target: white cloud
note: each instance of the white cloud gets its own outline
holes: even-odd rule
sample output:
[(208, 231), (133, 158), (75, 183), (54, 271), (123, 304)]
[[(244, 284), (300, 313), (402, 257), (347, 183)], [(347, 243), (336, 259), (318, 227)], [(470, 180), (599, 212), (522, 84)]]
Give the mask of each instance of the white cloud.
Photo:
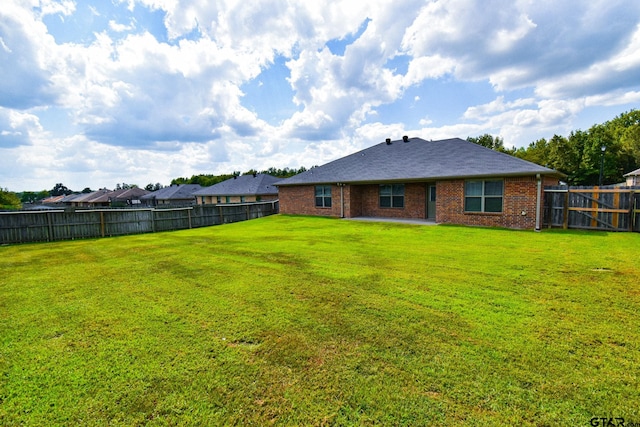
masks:
[(110, 20), (109, 23), (109, 28), (114, 31), (117, 32), (122, 32), (129, 31), (135, 29), (135, 25), (134, 23), (126, 24), (122, 24), (118, 23), (114, 20)]
[[(625, 106), (640, 102), (640, 3), (621, 0), (595, 0), (591, 2), (450, 0), (440, 1), (406, 0), (400, 3), (386, 0), (289, 2), (262, 0), (248, 4), (233, 0), (211, 2), (203, 0), (118, 0), (110, 3), (119, 13), (109, 16), (99, 4), (79, 4), (68, 0), (10, 1), (0, 14), (0, 147), (15, 156), (38, 179), (46, 179), (46, 165), (56, 165), (70, 183), (86, 179), (105, 187), (119, 181), (157, 182), (183, 175), (275, 166), (280, 167), (319, 164), (376, 142), (408, 133), (426, 138), (497, 134), (522, 145), (530, 137), (569, 130), (583, 109), (615, 105)], [(293, 93), (285, 118), (269, 125), (253, 108), (243, 90), (276, 61), (289, 69), (288, 83)], [(54, 39), (43, 22), (73, 22), (85, 7), (93, 8), (93, 17), (102, 22), (90, 42), (62, 43)], [(77, 135), (55, 135), (42, 117), (44, 109), (58, 109), (75, 120), (67, 128), (80, 127)], [(164, 29), (156, 33), (136, 14), (144, 8), (164, 12)], [(467, 88), (484, 83), (492, 93), (479, 95)], [(383, 109), (410, 109), (393, 118), (385, 117)], [(452, 104), (457, 115), (445, 117), (441, 110)]]
[(608, 93), (599, 95), (589, 96), (585, 98), (585, 106), (613, 106), (633, 104), (640, 105), (640, 91), (613, 91)]
[(32, 135), (43, 131), (37, 116), (29, 113), (25, 113), (0, 107), (0, 148), (9, 148), (29, 144)]
[(70, 0), (41, 0), (38, 2), (41, 12), (41, 16), (51, 15), (56, 14), (60, 14), (64, 16), (72, 15), (76, 8), (76, 5), (74, 1)]

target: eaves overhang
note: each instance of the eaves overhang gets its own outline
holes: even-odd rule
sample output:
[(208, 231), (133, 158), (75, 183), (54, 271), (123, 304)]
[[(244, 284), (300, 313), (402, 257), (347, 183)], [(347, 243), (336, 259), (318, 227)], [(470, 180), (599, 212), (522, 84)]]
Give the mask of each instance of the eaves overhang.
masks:
[(566, 178), (566, 175), (557, 171), (551, 170), (547, 172), (534, 171), (530, 172), (515, 172), (497, 173), (458, 175), (428, 176), (422, 177), (390, 178), (364, 179), (348, 179), (342, 180), (338, 178), (334, 179), (309, 180), (304, 182), (298, 182), (290, 183), (282, 182), (273, 184), (278, 187), (286, 187), (312, 185), (342, 184), (353, 185), (379, 184), (382, 183), (405, 183), (430, 182), (450, 180), (500, 178), (510, 177), (545, 176), (560, 178)]

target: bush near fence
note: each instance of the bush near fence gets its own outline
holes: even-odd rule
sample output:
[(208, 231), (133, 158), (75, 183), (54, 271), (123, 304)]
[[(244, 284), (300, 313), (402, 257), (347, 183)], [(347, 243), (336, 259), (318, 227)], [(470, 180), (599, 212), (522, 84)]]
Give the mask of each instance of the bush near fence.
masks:
[(258, 218), (278, 213), (279, 205), (277, 200), (268, 202), (222, 205), (201, 205), (178, 208), (90, 209), (35, 211), (0, 212), (0, 244), (26, 243), (104, 237), (186, 229), (224, 224)]

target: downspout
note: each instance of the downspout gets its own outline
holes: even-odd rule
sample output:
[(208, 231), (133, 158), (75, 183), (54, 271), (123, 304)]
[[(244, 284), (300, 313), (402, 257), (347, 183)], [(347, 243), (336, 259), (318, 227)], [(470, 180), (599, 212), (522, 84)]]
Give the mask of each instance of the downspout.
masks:
[(535, 231), (539, 232), (541, 229), (540, 221), (541, 223), (541, 210), (542, 188), (542, 182), (541, 175), (537, 173), (536, 177), (537, 181), (537, 193), (536, 208)]

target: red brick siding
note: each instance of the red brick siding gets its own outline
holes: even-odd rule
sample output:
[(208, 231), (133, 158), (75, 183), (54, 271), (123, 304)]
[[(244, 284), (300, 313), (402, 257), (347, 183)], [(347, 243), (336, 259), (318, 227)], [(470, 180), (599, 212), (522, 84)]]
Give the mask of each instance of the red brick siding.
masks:
[[(379, 203), (379, 184), (365, 185), (347, 185), (343, 186), (344, 198), (344, 217), (351, 217), (364, 216), (398, 218), (425, 218), (426, 200), (426, 187), (424, 183), (405, 184), (405, 208), (380, 208)], [(280, 187), (279, 191), (280, 203), (280, 212), (286, 214), (296, 214), (330, 216), (340, 217), (341, 213), (340, 200), (340, 187), (332, 185), (332, 208), (319, 208), (315, 206), (315, 186), (308, 186)]]
[[(503, 213), (464, 213), (464, 180), (437, 181), (436, 222), (443, 223), (528, 229), (535, 228), (537, 181), (535, 177), (504, 178)], [(427, 183), (406, 183), (405, 188), (405, 208), (380, 208), (379, 203), (379, 185), (347, 185), (343, 186), (344, 198), (344, 217), (364, 216), (398, 218), (426, 218), (426, 205)], [(341, 217), (340, 197), (340, 187), (332, 185), (332, 208), (315, 208), (315, 185), (305, 186), (279, 187), (280, 212), (286, 214), (298, 214)], [(544, 178), (543, 185), (557, 185), (557, 179)]]
[[(537, 190), (537, 178), (531, 177), (504, 178), (503, 213), (464, 213), (464, 186), (465, 180), (442, 181), (437, 183), (436, 222), (446, 223), (514, 228), (521, 229), (535, 229)], [(552, 185), (559, 181), (546, 178), (543, 184)]]
[(344, 188), (345, 205), (345, 209), (344, 216), (348, 218), (363, 216), (362, 211), (362, 192), (358, 191), (358, 186), (345, 185)]
[(402, 208), (383, 208), (379, 206), (379, 184), (354, 186), (354, 190), (361, 194), (361, 216), (396, 218), (405, 218), (424, 219), (426, 216), (426, 185), (423, 183), (409, 183), (405, 185), (405, 206)]
[(279, 212), (285, 214), (296, 214), (340, 217), (341, 212), (340, 201), (340, 186), (332, 185), (332, 208), (323, 208), (315, 206), (315, 186), (311, 185), (309, 186), (285, 186), (279, 188)]

